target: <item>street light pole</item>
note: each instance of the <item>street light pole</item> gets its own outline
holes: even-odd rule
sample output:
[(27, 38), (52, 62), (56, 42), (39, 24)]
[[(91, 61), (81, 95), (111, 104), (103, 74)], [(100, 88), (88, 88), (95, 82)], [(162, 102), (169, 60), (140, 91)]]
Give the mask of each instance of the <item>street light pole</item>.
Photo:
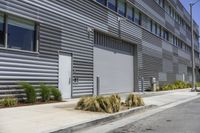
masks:
[(191, 30), (191, 39), (192, 53), (192, 91), (195, 91), (196, 90), (195, 85), (196, 80), (195, 77), (196, 79), (195, 74), (195, 60), (194, 49), (194, 45), (193, 38), (194, 40), (193, 29), (193, 19), (192, 8), (196, 3), (200, 2), (200, 0), (195, 1), (197, 2), (191, 3), (190, 4), (190, 16)]
[(193, 35), (193, 19), (192, 12), (192, 8), (194, 4), (195, 3), (190, 3), (190, 16), (191, 30), (191, 39), (192, 53), (192, 91), (196, 90), (195, 89), (195, 63), (194, 50)]

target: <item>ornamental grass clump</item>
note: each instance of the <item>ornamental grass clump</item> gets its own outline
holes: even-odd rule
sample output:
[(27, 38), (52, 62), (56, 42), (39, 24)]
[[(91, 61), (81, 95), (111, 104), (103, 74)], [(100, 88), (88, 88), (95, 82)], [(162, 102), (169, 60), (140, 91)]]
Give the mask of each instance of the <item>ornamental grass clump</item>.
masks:
[(45, 84), (41, 84), (40, 87), (40, 89), (42, 101), (46, 102), (50, 100), (51, 94), (51, 89), (47, 86)]
[(9, 107), (16, 106), (18, 102), (16, 98), (11, 97), (8, 97), (4, 98), (4, 99), (0, 101), (0, 104), (5, 107)]
[(53, 97), (53, 100), (57, 101), (61, 101), (62, 99), (62, 95), (59, 89), (54, 87), (51, 87), (50, 90)]
[(77, 104), (75, 109), (80, 110), (89, 111), (98, 112), (102, 112), (102, 110), (98, 102), (96, 97), (82, 97)]
[(144, 101), (143, 100), (140, 96), (133, 94), (129, 94), (125, 102), (125, 105), (129, 107), (135, 107), (140, 106), (144, 106)]
[(35, 103), (36, 101), (36, 93), (35, 88), (30, 84), (25, 82), (21, 82), (23, 83), (20, 83), (21, 88), (23, 88), (26, 94), (27, 102), (30, 103)]
[(114, 113), (119, 111), (120, 110), (121, 102), (121, 98), (117, 95), (111, 95), (113, 96), (102, 97), (104, 96), (88, 97), (82, 97), (77, 104), (75, 109), (80, 110), (96, 112), (97, 112)]
[(105, 97), (99, 96), (101, 97), (96, 97), (96, 99), (100, 107), (100, 111), (97, 112), (100, 112), (113, 113), (113, 110), (111, 102), (110, 97)]
[(121, 97), (120, 99), (119, 95), (111, 95), (109, 98), (112, 109), (112, 111), (113, 113), (118, 112), (119, 112), (121, 105)]

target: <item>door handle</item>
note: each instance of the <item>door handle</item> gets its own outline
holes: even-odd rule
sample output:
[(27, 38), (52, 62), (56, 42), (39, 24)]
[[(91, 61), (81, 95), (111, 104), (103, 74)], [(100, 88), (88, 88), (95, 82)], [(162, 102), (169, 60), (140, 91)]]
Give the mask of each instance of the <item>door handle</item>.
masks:
[(67, 83), (71, 84), (71, 78), (69, 78), (69, 82)]

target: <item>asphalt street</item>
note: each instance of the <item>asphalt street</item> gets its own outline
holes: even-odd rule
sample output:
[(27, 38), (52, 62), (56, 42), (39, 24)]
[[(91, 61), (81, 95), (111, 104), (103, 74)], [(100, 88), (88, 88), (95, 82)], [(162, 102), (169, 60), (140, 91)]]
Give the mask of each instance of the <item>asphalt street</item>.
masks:
[(200, 133), (200, 98), (193, 101), (188, 102), (166, 110), (162, 112), (156, 114), (133, 123), (120, 128), (114, 130), (109, 133)]

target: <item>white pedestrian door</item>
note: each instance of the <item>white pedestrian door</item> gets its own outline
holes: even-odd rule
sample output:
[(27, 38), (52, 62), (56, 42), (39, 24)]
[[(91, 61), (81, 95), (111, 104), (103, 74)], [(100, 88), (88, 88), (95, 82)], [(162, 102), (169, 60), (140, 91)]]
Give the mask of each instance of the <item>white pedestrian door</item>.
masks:
[(59, 88), (62, 94), (62, 98), (64, 99), (68, 99), (71, 98), (71, 56), (63, 54), (60, 54), (59, 57)]

